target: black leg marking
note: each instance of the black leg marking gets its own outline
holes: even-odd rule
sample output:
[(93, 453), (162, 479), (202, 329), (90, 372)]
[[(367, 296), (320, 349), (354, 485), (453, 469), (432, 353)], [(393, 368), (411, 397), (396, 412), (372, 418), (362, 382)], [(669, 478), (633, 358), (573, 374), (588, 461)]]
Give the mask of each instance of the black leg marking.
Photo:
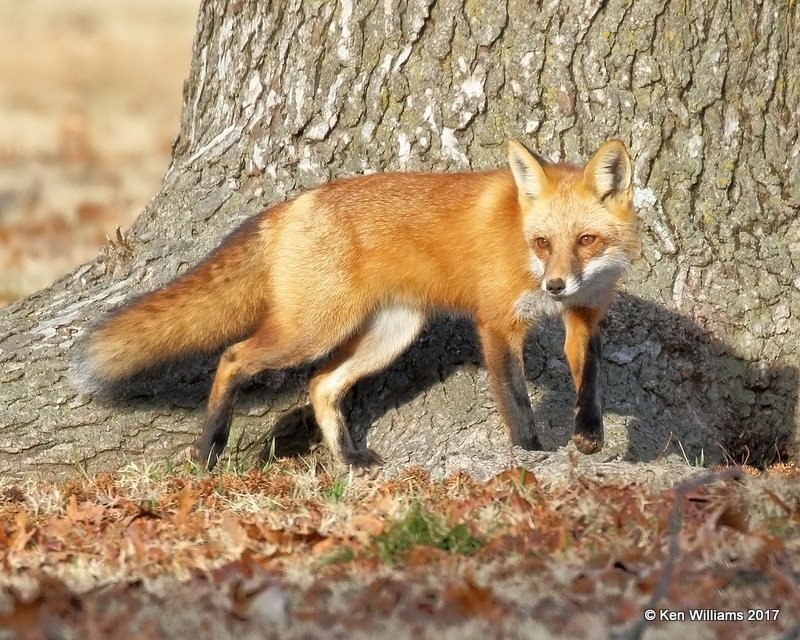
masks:
[(356, 472), (360, 473), (382, 465), (384, 461), (380, 455), (373, 450), (368, 448), (360, 449), (356, 447), (340, 409), (337, 405), (338, 430), (337, 437), (337, 452), (334, 454), (345, 464), (353, 467)]
[(201, 436), (194, 446), (193, 457), (197, 463), (205, 466), (208, 471), (212, 470), (217, 462), (228, 441), (233, 414), (236, 391), (233, 387), (220, 402), (206, 416)]
[(578, 389), (575, 410), (575, 420), (573, 440), (580, 452), (587, 454), (596, 453), (602, 449), (604, 436), (603, 431), (603, 419), (602, 396), (600, 374), (600, 365), (602, 354), (602, 339), (599, 332), (590, 337), (585, 356), (580, 388)]
[(515, 353), (507, 344), (503, 350), (500, 362), (493, 362), (487, 352), (487, 363), (491, 386), (501, 415), (509, 431), (511, 442), (528, 450), (542, 450), (541, 444), (536, 434), (534, 417), (525, 382), (522, 354)]

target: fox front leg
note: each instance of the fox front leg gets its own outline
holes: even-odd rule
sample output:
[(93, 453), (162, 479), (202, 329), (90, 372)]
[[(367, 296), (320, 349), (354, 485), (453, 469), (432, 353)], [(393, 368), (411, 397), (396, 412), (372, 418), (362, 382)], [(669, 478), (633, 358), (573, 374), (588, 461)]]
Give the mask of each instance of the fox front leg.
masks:
[(542, 446), (536, 433), (533, 413), (525, 381), (522, 344), (524, 339), (524, 335), (517, 336), (511, 335), (513, 339), (509, 339), (509, 332), (500, 331), (492, 327), (479, 325), (478, 329), (483, 349), (491, 389), (504, 423), (508, 430), (511, 442), (528, 450), (541, 450)]
[(603, 445), (603, 415), (600, 372), (600, 364), (602, 353), (602, 340), (599, 328), (600, 312), (590, 309), (570, 309), (563, 314), (566, 331), (565, 350), (577, 395), (576, 399), (573, 441), (580, 452), (590, 454), (600, 451)]

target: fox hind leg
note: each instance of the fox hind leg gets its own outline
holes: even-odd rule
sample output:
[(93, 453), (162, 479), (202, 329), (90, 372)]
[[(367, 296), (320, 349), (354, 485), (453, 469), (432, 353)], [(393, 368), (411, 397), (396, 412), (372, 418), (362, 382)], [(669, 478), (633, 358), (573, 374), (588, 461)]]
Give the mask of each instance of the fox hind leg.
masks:
[(214, 467), (228, 440), (237, 389), (242, 382), (264, 370), (295, 366), (326, 351), (326, 345), (311, 343), (303, 338), (303, 332), (288, 336), (267, 323), (249, 338), (231, 346), (221, 356), (209, 397), (201, 436), (193, 447), (192, 458), (210, 470)]
[(382, 460), (377, 453), (369, 449), (357, 449), (345, 422), (340, 405), (347, 391), (360, 379), (384, 369), (412, 343), (423, 327), (426, 317), (424, 311), (402, 306), (391, 306), (375, 313), (364, 328), (341, 346), (333, 358), (310, 382), (311, 403), (326, 446), (340, 462), (358, 468), (367, 468), (381, 464)]

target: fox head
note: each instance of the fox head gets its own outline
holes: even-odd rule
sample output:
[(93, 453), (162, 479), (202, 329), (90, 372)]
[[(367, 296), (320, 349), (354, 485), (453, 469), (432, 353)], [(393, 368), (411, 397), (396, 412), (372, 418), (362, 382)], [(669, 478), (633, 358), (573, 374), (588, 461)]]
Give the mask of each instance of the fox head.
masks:
[(584, 167), (562, 164), (546, 164), (537, 159), (520, 144), (512, 139), (509, 143), (509, 162), (517, 187), (525, 237), (529, 250), (530, 270), (548, 296), (565, 303), (591, 304), (592, 298), (607, 292), (628, 268), (640, 249), (636, 218), (632, 203), (632, 167), (629, 154), (620, 140), (609, 140), (600, 147)]

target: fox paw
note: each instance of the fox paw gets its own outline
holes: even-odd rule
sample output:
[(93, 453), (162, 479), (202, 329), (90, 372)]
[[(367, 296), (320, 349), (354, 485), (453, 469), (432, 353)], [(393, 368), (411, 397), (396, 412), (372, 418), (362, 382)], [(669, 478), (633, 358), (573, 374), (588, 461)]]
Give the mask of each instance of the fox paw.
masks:
[(542, 451), (544, 449), (537, 435), (531, 431), (524, 434), (516, 434), (512, 435), (512, 444), (520, 447), (528, 451)]
[(186, 454), (189, 459), (196, 464), (207, 471), (212, 471), (218, 460), (220, 451), (213, 445), (210, 447), (205, 447), (198, 443), (186, 448)]
[(587, 455), (599, 452), (603, 446), (603, 436), (598, 434), (573, 433), (572, 440), (578, 450), (582, 453)]
[(574, 429), (572, 440), (580, 452), (587, 455), (599, 452), (603, 448), (604, 435), (602, 411), (602, 406), (598, 405), (580, 406), (576, 407)]
[(343, 451), (341, 457), (342, 463), (349, 466), (356, 475), (367, 475), (374, 476), (377, 472), (379, 467), (385, 462), (378, 453), (371, 449), (357, 449), (359, 450)]

